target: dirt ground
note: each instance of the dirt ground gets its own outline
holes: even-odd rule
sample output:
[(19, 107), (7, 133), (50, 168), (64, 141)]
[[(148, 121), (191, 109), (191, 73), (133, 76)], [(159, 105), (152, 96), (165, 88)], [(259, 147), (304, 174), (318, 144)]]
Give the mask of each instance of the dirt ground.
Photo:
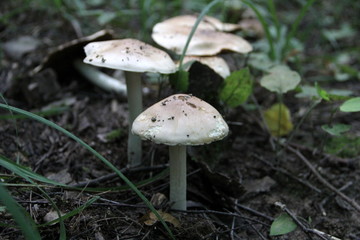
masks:
[[(265, 130), (258, 112), (241, 106), (230, 110), (216, 106), (229, 124), (230, 134), (223, 140), (206, 146), (188, 147), (188, 212), (171, 211), (167, 202), (161, 204), (158, 208), (174, 217), (181, 223), (179, 227), (170, 220), (169, 225), (176, 239), (360, 239), (360, 210), (355, 208), (346, 198), (360, 205), (360, 159), (355, 148), (348, 154), (339, 155), (331, 154), (324, 150), (331, 140), (329, 135), (321, 129), (321, 125), (329, 123), (335, 103), (322, 102), (311, 112), (288, 145), (278, 145)], [(167, 147), (144, 141), (143, 166), (133, 169), (127, 169), (127, 99), (102, 90), (87, 81), (67, 65), (67, 71), (61, 73), (49, 69), (34, 75), (30, 74), (54, 47), (77, 38), (75, 25), (60, 15), (40, 9), (28, 9), (24, 12), (16, 12), (0, 24), (0, 37), (3, 48), (1, 53), (0, 90), (8, 104), (32, 112), (38, 112), (53, 106), (63, 107), (45, 117), (68, 130), (86, 142), (122, 171), (134, 183), (149, 179), (153, 180), (139, 188), (149, 200), (160, 194), (168, 195), (168, 177), (166, 173), (168, 157)], [(30, 119), (0, 119), (0, 154), (14, 161), (18, 159), (21, 164), (46, 177), (69, 185), (82, 187), (82, 192), (57, 188), (44, 188), (63, 214), (82, 205), (93, 196), (102, 197), (78, 214), (65, 221), (67, 239), (170, 239), (161, 223), (149, 223), (149, 211), (138, 196), (133, 192), (108, 168), (88, 151), (58, 131), (43, 124)], [(45, 223), (53, 209), (48, 201), (38, 189), (20, 185), (26, 181), (1, 168), (1, 180), (15, 184), (7, 188), (13, 197), (24, 207), (38, 224)], [(269, 237), (270, 225), (276, 217), (286, 212), (301, 223), (296, 230), (286, 235)], [(149, 106), (175, 92), (168, 84), (158, 85), (145, 80), (144, 85), (148, 91), (144, 98), (144, 105)], [(288, 93), (284, 99), (292, 114), (294, 123), (298, 122), (313, 102), (309, 99), (294, 97), (295, 93)], [(195, 83), (219, 76), (202, 65), (194, 65), (190, 72), (191, 89), (200, 95), (211, 87), (199, 88)], [(0, 211), (0, 239), (22, 239), (20, 230), (12, 227), (13, 221), (10, 215)], [(360, 137), (360, 115), (336, 112), (336, 121), (352, 125), (353, 136)], [(264, 110), (277, 100), (272, 94), (257, 84), (254, 89), (254, 95)], [(333, 82), (329, 87), (352, 90), (356, 96), (360, 94), (360, 84), (358, 79), (351, 79), (345, 82)], [(59, 224), (38, 228), (43, 239), (56, 239), (59, 235)], [(20, 37), (29, 37), (22, 46), (29, 47), (29, 50), (9, 50), (4, 44)], [(303, 78), (327, 75), (326, 70), (312, 66)], [(85, 187), (104, 188), (120, 187), (124, 188), (95, 193)], [(10, 2), (0, 4), (6, 12), (15, 8)], [(115, 138), (108, 139), (104, 136), (115, 130), (120, 130)], [(305, 55), (315, 57), (323, 53), (305, 51)], [(102, 29), (85, 29), (86, 35)], [(126, 37), (115, 28), (115, 37)], [(309, 49), (314, 49), (315, 44), (309, 42)], [(1, 115), (10, 114), (5, 110), (0, 110)], [(330, 189), (327, 182), (339, 190)]]

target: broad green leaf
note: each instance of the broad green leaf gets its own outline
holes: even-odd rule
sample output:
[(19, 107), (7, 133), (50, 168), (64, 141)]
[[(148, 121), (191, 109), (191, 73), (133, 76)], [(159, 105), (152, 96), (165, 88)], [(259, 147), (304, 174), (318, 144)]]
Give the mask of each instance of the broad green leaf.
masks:
[(346, 101), (340, 106), (340, 110), (343, 112), (359, 112), (360, 110), (360, 97), (355, 97)]
[(182, 92), (186, 92), (188, 88), (189, 84), (189, 74), (188, 72), (183, 70), (180, 70), (175, 73), (170, 75), (170, 77), (169, 77), (171, 85), (178, 91)]
[(249, 65), (254, 68), (258, 69), (265, 72), (266, 71), (268, 71), (274, 64), (274, 62), (270, 60), (269, 55), (264, 52), (255, 53), (251, 53), (249, 57)]
[(230, 76), (227, 77), (224, 81), (225, 83), (220, 93), (220, 99), (224, 102), (229, 106), (232, 107), (236, 107), (240, 105), (246, 101), (252, 92), (252, 83), (253, 85), (252, 77), (248, 68), (245, 68), (238, 71), (232, 72)]
[(349, 131), (351, 128), (351, 126), (346, 124), (335, 124), (331, 126), (329, 125), (322, 125), (322, 129), (328, 133), (335, 136), (339, 136), (343, 133)]
[(333, 42), (341, 39), (348, 38), (349, 38), (355, 35), (356, 34), (356, 30), (352, 28), (352, 26), (348, 23), (343, 23), (340, 28), (341, 29), (334, 29), (330, 30), (326, 29), (322, 31), (323, 35), (330, 41)]
[(283, 104), (281, 103), (277, 103), (272, 106), (267, 110), (264, 113), (265, 122), (272, 136), (273, 136), (277, 137), (286, 135), (292, 131), (293, 127), (293, 125), (291, 121), (291, 117), (289, 109)]
[(327, 91), (321, 88), (316, 84), (315, 83), (315, 87), (306, 85), (302, 86), (301, 87), (301, 92), (297, 93), (295, 96), (299, 98), (304, 98), (302, 97), (311, 98), (317, 98), (321, 97), (321, 99), (326, 100), (332, 100), (337, 101), (346, 99), (350, 98), (348, 97), (353, 94), (353, 91), (349, 90), (339, 89), (331, 89)]
[(288, 214), (284, 213), (285, 214), (282, 214), (273, 221), (270, 228), (270, 236), (282, 235), (286, 234), (295, 230), (297, 226), (296, 224)]
[(312, 86), (304, 85), (305, 86), (301, 86), (301, 92), (297, 93), (295, 96), (295, 97), (300, 98), (318, 98), (318, 96), (319, 96), (316, 88)]
[(301, 78), (299, 74), (295, 71), (293, 71), (286, 66), (284, 65), (279, 65), (270, 69), (268, 74), (262, 77), (260, 81), (261, 86), (262, 86), (270, 91), (275, 92), (282, 94), (287, 92), (296, 88), (296, 87), (300, 82)]

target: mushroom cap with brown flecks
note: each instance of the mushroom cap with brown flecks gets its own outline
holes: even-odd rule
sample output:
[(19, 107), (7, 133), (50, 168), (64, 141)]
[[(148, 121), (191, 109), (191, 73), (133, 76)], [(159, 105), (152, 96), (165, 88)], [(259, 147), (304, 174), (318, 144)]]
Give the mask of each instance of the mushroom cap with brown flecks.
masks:
[(170, 56), (165, 52), (150, 45), (135, 39), (119, 39), (121, 40), (116, 40), (93, 42), (86, 45), (84, 49), (86, 54), (85, 63), (91, 64), (96, 66), (135, 72), (151, 72), (167, 74), (176, 72), (176, 66)]
[(192, 95), (181, 94), (177, 94), (168, 97), (150, 107), (139, 115), (134, 121), (132, 127), (132, 132), (143, 139), (150, 140), (156, 143), (160, 143), (168, 145), (200, 145), (207, 144), (225, 137), (228, 133), (228, 126), (218, 111), (208, 103)]

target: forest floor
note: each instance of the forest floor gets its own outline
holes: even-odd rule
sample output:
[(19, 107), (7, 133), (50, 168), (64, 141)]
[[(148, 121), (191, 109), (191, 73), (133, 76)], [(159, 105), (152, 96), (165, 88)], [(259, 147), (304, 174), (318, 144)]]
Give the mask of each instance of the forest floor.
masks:
[[(360, 239), (360, 211), (350, 202), (360, 204), (360, 113), (349, 114), (333, 111), (341, 102), (327, 102), (323, 101), (313, 109), (289, 142), (282, 144), (268, 134), (258, 111), (242, 106), (230, 109), (217, 109), (222, 113), (230, 128), (229, 137), (207, 146), (188, 147), (188, 212), (171, 211), (166, 200), (158, 208), (176, 218), (180, 223), (170, 218), (168, 223), (176, 239)], [(0, 91), (9, 105), (33, 112), (40, 112), (46, 109), (57, 109), (44, 117), (82, 139), (118, 168), (134, 183), (148, 181), (138, 187), (149, 200), (168, 195), (168, 146), (144, 142), (143, 166), (132, 169), (127, 168), (127, 118), (128, 112), (126, 98), (101, 90), (72, 70), (61, 74), (49, 69), (34, 75), (30, 74), (43, 60), (51, 49), (61, 44), (77, 38), (75, 25), (59, 15), (40, 9), (29, 9), (22, 12), (16, 12), (0, 25), (0, 33), (2, 46), (0, 82)], [(160, 222), (152, 221), (149, 210), (138, 196), (115, 174), (87, 150), (57, 130), (32, 119), (1, 119), (0, 121), (0, 154), (27, 167), (37, 173), (48, 178), (81, 189), (75, 190), (48, 186), (44, 188), (62, 213), (67, 213), (84, 204), (95, 195), (101, 197), (79, 213), (65, 220), (67, 239), (170, 239)], [(24, 207), (37, 224), (46, 223), (54, 212), (50, 203), (37, 188), (23, 185), (27, 181), (0, 167), (0, 176), (14, 199)], [(312, 58), (315, 65), (310, 67), (309, 59), (302, 79), (331, 78), (333, 74), (320, 59), (332, 47), (326, 47), (316, 50), (315, 43), (310, 41), (304, 43), (305, 57)], [(293, 91), (282, 98), (292, 113), (292, 121), (297, 124), (314, 101), (309, 98), (298, 98)], [(269, 237), (269, 230), (273, 220), (285, 212), (300, 223), (295, 231), (282, 236)], [(147, 107), (176, 92), (168, 84), (160, 86), (145, 80), (146, 93), (143, 106)], [(22, 232), (13, 226), (12, 216), (0, 210), (0, 239), (21, 239)], [(322, 82), (327, 89), (351, 90), (354, 95), (360, 96), (360, 80), (353, 77), (346, 81)], [(255, 83), (254, 95), (262, 109), (266, 109), (277, 100), (275, 95)], [(333, 122), (350, 124), (352, 133), (333, 138), (320, 127)], [(208, 81), (215, 73), (200, 65), (195, 65), (190, 72), (190, 81)], [(38, 228), (43, 239), (56, 239), (59, 235), (59, 224)], [(9, 10), (15, 6), (4, 0), (2, 8)], [(118, 135), (109, 139), (104, 136), (116, 130)], [(16, 42), (16, 50), (4, 43)], [(9, 111), (1, 109), (1, 116), (9, 115)], [(93, 192), (90, 188), (106, 190)]]

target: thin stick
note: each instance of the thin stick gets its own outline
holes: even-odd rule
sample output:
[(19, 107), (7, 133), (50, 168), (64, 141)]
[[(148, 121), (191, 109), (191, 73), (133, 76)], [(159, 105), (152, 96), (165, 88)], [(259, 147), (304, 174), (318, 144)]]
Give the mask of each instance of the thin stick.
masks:
[(328, 239), (335, 240), (339, 240), (341, 239), (337, 238), (325, 233), (318, 230), (309, 228), (302, 223), (286, 206), (286, 205), (280, 202), (275, 202), (275, 206), (279, 207), (282, 210), (288, 214), (293, 220), (306, 234), (310, 234), (311, 233), (315, 235), (324, 240), (330, 240)]
[[(94, 186), (106, 181), (116, 178), (118, 175), (115, 173), (109, 173), (109, 174), (101, 176), (97, 178), (87, 181), (80, 182), (76, 184), (70, 185), (72, 187), (83, 187), (88, 186), (86, 187)], [(158, 165), (150, 167), (145, 167), (127, 168), (127, 167), (120, 170), (123, 174), (131, 172), (130, 173), (146, 171), (151, 171), (159, 169), (163, 169), (169, 166), (167, 165), (169, 164), (161, 164), (163, 165)]]
[(360, 206), (352, 199), (347, 196), (341, 192), (327, 181), (327, 180), (323, 178), (320, 174), (315, 168), (304, 155), (303, 155), (297, 150), (289, 146), (286, 146), (286, 148), (292, 152), (300, 158), (304, 163), (318, 179), (318, 180), (328, 188), (335, 193), (340, 197), (347, 202), (360, 213)]

